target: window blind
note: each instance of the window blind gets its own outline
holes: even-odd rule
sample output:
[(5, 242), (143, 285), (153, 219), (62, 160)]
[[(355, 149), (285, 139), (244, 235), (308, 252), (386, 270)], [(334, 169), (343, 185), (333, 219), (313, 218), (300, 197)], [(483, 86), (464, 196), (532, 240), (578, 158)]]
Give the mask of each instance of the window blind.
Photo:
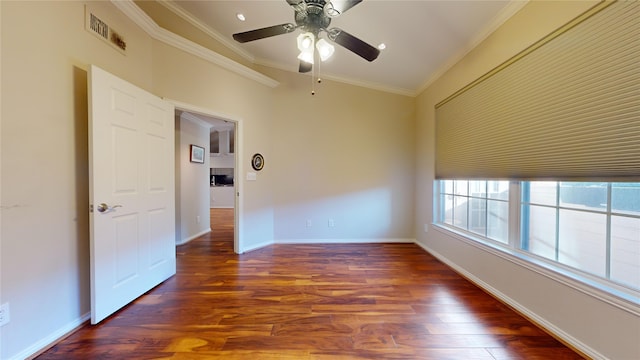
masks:
[(637, 181), (640, 177), (640, 2), (632, 1), (600, 5), (566, 27), (554, 33), (436, 106), (436, 178), (533, 179), (560, 179), (565, 180), (596, 179), (624, 181)]

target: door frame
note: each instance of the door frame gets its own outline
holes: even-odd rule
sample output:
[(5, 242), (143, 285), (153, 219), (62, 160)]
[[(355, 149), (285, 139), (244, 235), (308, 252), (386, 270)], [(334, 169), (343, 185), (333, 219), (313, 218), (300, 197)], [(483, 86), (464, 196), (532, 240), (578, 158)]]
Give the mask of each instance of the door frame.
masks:
[(242, 118), (228, 114), (224, 114), (208, 109), (171, 99), (165, 98), (162, 99), (174, 105), (176, 111), (182, 111), (208, 117), (212, 117), (221, 120), (232, 122), (235, 124), (235, 132), (234, 136), (235, 146), (234, 153), (235, 151), (234, 183), (235, 187), (234, 206), (234, 253), (239, 254), (244, 253), (242, 224), (243, 204), (242, 197), (244, 184), (240, 175), (244, 173), (242, 158), (243, 140), (243, 123)]

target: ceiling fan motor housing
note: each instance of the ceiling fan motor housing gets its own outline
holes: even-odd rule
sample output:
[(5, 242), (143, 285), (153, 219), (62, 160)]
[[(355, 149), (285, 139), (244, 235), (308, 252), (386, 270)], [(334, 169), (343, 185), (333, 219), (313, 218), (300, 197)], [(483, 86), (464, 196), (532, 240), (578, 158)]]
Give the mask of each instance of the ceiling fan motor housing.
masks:
[(320, 30), (327, 29), (331, 22), (331, 18), (325, 14), (324, 9), (326, 2), (325, 0), (306, 0), (306, 6), (304, 10), (300, 11), (295, 11), (295, 20), (297, 25), (301, 27), (306, 31), (311, 32), (317, 35)]

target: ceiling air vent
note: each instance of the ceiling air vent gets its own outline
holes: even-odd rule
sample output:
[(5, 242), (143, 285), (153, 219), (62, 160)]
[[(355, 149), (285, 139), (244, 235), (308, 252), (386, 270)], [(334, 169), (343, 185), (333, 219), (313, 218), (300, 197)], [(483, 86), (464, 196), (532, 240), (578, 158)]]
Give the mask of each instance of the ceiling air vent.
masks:
[(110, 45), (119, 51), (124, 54), (126, 49), (126, 43), (122, 35), (109, 26), (105, 21), (98, 17), (92, 9), (87, 5), (85, 8), (85, 29)]

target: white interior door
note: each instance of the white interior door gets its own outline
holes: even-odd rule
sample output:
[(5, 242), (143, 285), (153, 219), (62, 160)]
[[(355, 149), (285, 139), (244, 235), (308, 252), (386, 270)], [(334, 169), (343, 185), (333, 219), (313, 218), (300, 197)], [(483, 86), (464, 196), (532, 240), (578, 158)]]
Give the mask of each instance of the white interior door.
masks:
[(91, 225), (91, 323), (97, 323), (173, 275), (176, 271), (175, 250), (174, 139), (174, 109), (173, 105), (95, 66), (91, 66), (89, 74), (89, 137)]

